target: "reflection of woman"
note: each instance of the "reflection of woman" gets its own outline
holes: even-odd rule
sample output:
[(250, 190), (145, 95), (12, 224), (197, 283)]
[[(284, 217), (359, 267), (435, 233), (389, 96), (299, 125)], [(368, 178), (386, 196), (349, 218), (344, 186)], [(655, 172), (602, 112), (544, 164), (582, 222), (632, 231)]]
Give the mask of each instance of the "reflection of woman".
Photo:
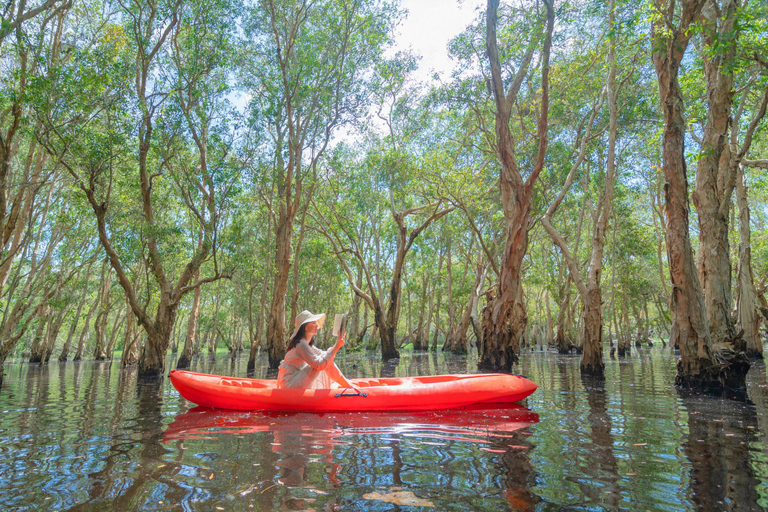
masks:
[(335, 344), (325, 352), (314, 345), (314, 336), (322, 326), (326, 318), (325, 314), (314, 315), (308, 311), (302, 311), (295, 320), (296, 329), (290, 339), (287, 352), (284, 359), (279, 366), (278, 380), (277, 387), (283, 388), (328, 389), (335, 383), (342, 387), (349, 388), (354, 387), (343, 375), (334, 362), (335, 355), (344, 344), (344, 333), (340, 332)]

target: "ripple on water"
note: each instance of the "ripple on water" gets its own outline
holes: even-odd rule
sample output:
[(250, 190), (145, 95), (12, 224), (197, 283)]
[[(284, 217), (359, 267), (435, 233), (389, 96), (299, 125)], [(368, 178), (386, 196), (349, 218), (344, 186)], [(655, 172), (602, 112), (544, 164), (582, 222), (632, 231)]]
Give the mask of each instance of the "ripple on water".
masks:
[[(10, 362), (0, 397), (0, 507), (4, 510), (211, 510), (350, 510), (391, 509), (390, 499), (433, 504), (437, 510), (546, 510), (564, 507), (615, 510), (718, 510), (725, 504), (739, 510), (759, 510), (767, 505), (768, 384), (764, 365), (758, 363), (749, 375), (750, 404), (705, 397), (681, 397), (674, 389), (674, 356), (662, 348), (642, 349), (626, 360), (606, 360), (606, 380), (601, 383), (581, 380), (578, 357), (539, 352), (522, 354), (519, 370), (541, 386), (523, 407), (398, 414), (285, 414), (241, 413), (193, 408), (165, 381), (159, 386), (138, 386), (134, 371), (120, 372), (116, 364), (86, 362), (38, 367)], [(385, 364), (367, 354), (344, 354), (338, 362), (347, 376), (406, 376), (475, 371), (474, 356), (452, 357), (404, 353), (398, 365)], [(212, 363), (197, 360), (196, 371), (245, 376), (244, 361)], [(266, 359), (260, 359), (255, 376), (266, 376)]]

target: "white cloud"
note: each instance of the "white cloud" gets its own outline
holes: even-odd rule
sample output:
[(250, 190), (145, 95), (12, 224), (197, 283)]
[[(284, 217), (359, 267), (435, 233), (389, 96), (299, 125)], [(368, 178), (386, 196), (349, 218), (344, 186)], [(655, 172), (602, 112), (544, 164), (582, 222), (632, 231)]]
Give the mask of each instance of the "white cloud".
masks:
[(448, 77), (455, 64), (449, 56), (447, 46), (449, 41), (464, 30), (476, 17), (477, 8), (485, 8), (486, 0), (401, 0), (401, 6), (408, 10), (408, 15), (398, 28), (398, 33), (395, 37), (395, 51), (411, 48), (421, 58), (415, 79), (429, 83), (433, 71), (437, 71), (444, 79)]

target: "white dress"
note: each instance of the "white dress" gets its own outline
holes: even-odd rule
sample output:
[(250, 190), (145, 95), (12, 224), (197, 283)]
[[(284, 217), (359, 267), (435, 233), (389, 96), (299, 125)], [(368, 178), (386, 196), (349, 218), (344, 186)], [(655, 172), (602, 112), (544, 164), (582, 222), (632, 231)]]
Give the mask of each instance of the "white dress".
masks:
[(277, 388), (326, 389), (339, 386), (336, 382), (342, 375), (339, 369), (334, 362), (335, 354), (332, 347), (325, 351), (311, 345), (303, 338), (295, 347), (288, 351), (279, 367)]

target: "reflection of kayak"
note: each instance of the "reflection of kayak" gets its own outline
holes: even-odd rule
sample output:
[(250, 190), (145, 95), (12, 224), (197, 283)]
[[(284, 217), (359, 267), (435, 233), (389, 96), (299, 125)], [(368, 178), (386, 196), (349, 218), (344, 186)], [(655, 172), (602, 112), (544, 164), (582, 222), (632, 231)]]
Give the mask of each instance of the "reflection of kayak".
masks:
[(365, 413), (270, 413), (215, 410), (205, 407), (196, 407), (176, 417), (163, 434), (163, 442), (185, 439), (206, 439), (234, 434), (245, 434), (261, 432), (300, 432), (305, 430), (316, 435), (325, 435), (329, 440), (337, 436), (351, 434), (407, 434), (417, 432), (435, 439), (449, 439), (482, 443), (488, 443), (487, 437), (506, 437), (511, 433), (539, 422), (537, 414), (517, 404), (507, 404), (499, 406), (480, 405), (457, 409), (422, 412), (384, 413), (377, 412)]
[(173, 385), (184, 398), (198, 405), (225, 409), (281, 411), (415, 411), (444, 409), (467, 406), (472, 404), (511, 403), (521, 400), (534, 392), (538, 385), (523, 377), (503, 374), (441, 375), (420, 377), (355, 379), (350, 381), (360, 390), (360, 394), (351, 389), (276, 389), (276, 380), (251, 379), (221, 376), (174, 370), (169, 374)]

